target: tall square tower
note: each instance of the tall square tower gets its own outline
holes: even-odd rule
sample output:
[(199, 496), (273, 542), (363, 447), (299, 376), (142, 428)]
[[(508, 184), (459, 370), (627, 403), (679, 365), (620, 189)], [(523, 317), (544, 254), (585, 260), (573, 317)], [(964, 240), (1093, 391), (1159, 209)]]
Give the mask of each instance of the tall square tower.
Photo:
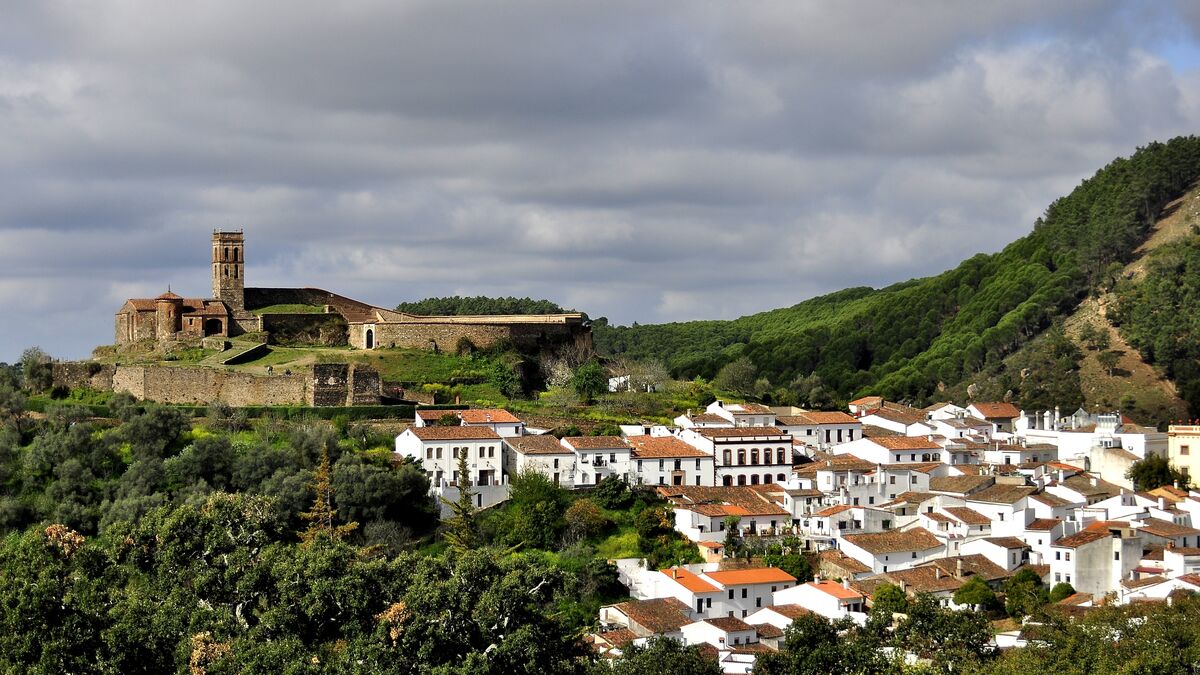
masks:
[(241, 312), (245, 311), (244, 288), (244, 235), (242, 231), (230, 232), (214, 230), (212, 240), (212, 293), (214, 298), (222, 301), (234, 312)]

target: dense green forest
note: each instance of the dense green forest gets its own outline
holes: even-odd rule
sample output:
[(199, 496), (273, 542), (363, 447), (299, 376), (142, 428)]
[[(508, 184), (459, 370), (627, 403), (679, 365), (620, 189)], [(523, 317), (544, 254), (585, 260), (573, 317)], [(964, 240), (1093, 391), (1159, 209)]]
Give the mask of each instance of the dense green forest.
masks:
[[(936, 399), (943, 390), (974, 379), (1004, 376), (1006, 358), (1053, 326), (1093, 289), (1112, 282), (1112, 277), (1131, 257), (1164, 206), (1200, 177), (1200, 137), (1181, 137), (1140, 148), (1131, 157), (1117, 159), (1049, 206), (1030, 234), (992, 255), (977, 255), (941, 275), (896, 284), (882, 289), (854, 288), (805, 301), (795, 306), (730, 320), (617, 327), (600, 318), (592, 322), (597, 348), (605, 355), (664, 361), (675, 376), (714, 378), (725, 366), (745, 356), (765, 383), (758, 392), (801, 403), (815, 381), (836, 399), (844, 400), (866, 392), (918, 403)], [(1014, 398), (1019, 404), (1064, 387), (1055, 383), (1026, 383), (1012, 376)], [(1063, 350), (1052, 346), (1036, 352), (1045, 358), (1033, 366), (1061, 369)], [(1193, 410), (1200, 411), (1200, 390), (1183, 392)]]
[(440, 316), (453, 315), (511, 315), (560, 313), (564, 311), (560, 306), (548, 300), (537, 300), (529, 298), (503, 297), (495, 298), (483, 296), (465, 297), (457, 296), (427, 298), (419, 301), (403, 302), (396, 307), (397, 311), (420, 315)]

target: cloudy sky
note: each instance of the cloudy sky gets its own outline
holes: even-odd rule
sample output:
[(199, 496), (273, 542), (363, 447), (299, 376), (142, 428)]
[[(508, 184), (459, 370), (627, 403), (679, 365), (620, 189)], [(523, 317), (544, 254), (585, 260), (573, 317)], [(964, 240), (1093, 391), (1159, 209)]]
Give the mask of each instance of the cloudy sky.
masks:
[(1027, 232), (1047, 204), (1113, 158), (1155, 139), (1200, 131), (1200, 14), (1195, 3), (1030, 2), (563, 2), (229, 1), (11, 0), (0, 11), (0, 358), (11, 361), (30, 344), (71, 359), (112, 340), (112, 316), (126, 297), (152, 297), (168, 287), (188, 296), (208, 296), (208, 240), (213, 228), (246, 228), (249, 285), (319, 286), (384, 306), (432, 295), (474, 294), (539, 296), (621, 323), (735, 317), (853, 285), (877, 285), (938, 272), (979, 251), (994, 251)]

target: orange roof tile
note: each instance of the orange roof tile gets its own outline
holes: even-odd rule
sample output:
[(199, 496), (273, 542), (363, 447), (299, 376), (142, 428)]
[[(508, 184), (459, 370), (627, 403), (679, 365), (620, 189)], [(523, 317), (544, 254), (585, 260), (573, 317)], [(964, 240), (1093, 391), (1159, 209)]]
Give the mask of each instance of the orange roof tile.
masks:
[(465, 440), (500, 440), (501, 438), (495, 431), (486, 427), (450, 426), (431, 426), (429, 427), (410, 427), (410, 431), (420, 439), (426, 441)]
[(629, 444), (633, 446), (632, 454), (634, 458), (702, 458), (712, 456), (673, 436), (662, 436), (658, 437), (646, 436), (635, 436), (628, 439)]
[(863, 595), (856, 591), (846, 588), (842, 584), (832, 581), (825, 580), (817, 582), (809, 582), (808, 585), (828, 594), (840, 599), (849, 600), (862, 599)]
[(720, 592), (718, 588), (694, 573), (684, 568), (673, 567), (659, 571), (660, 573), (674, 581), (693, 593), (711, 593)]
[(751, 569), (731, 570), (711, 572), (706, 573), (707, 577), (726, 587), (737, 585), (742, 585), (776, 583), (796, 583), (796, 578), (779, 568), (755, 568)]

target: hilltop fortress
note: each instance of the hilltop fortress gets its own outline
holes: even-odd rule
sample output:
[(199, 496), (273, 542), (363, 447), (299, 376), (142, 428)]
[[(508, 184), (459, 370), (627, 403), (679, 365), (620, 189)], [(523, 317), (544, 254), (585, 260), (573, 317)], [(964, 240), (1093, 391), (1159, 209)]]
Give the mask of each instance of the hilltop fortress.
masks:
[(145, 341), (161, 342), (202, 338), (248, 336), (272, 344), (324, 346), (348, 346), (368, 350), (387, 346), (455, 351), (465, 339), (474, 347), (486, 348), (505, 341), (524, 351), (539, 351), (568, 343), (591, 349), (591, 332), (583, 313), (532, 315), (419, 316), (377, 307), (316, 288), (245, 288), (245, 244), (243, 232), (214, 231), (212, 238), (212, 298), (183, 298), (169, 291), (153, 299), (128, 299), (115, 316), (115, 343), (121, 345)]

